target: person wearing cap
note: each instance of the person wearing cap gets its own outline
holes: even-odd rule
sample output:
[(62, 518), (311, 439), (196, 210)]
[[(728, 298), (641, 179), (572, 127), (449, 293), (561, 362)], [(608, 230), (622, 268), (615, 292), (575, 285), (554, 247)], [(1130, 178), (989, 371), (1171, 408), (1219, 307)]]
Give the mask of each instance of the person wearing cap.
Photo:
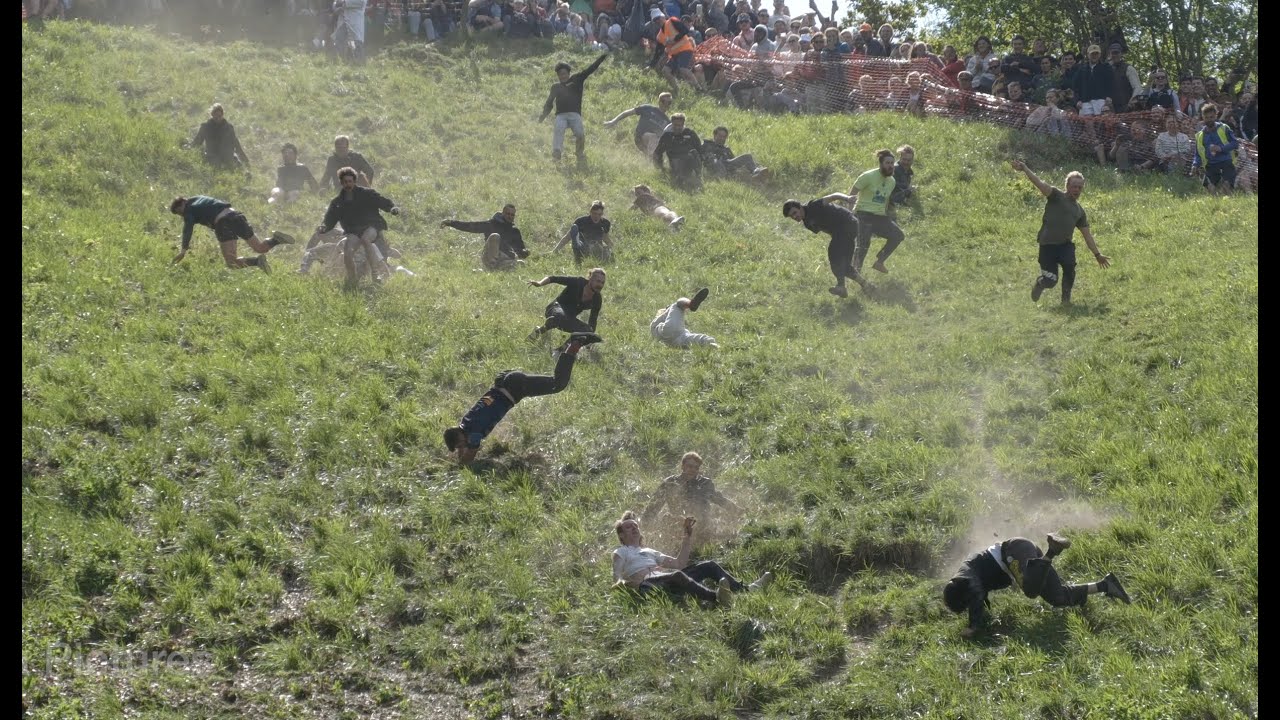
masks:
[(1016, 537), (994, 544), (985, 550), (971, 555), (942, 591), (945, 606), (954, 613), (968, 612), (969, 623), (960, 633), (967, 638), (974, 636), (988, 621), (986, 610), (988, 592), (1017, 585), (1028, 598), (1041, 598), (1054, 607), (1085, 606), (1089, 595), (1100, 593), (1129, 605), (1132, 601), (1114, 574), (1108, 573), (1102, 581), (1077, 585), (1065, 585), (1052, 564), (1053, 558), (1071, 546), (1071, 540), (1052, 532), (1047, 537), (1048, 552), (1043, 552), (1028, 538)]
[(1035, 76), (1039, 71), (1038, 64), (1025, 51), (1025, 38), (1019, 34), (1012, 37), (1012, 51), (1003, 58), (1001, 64), (1001, 71), (1005, 78), (1006, 84), (1012, 82), (1019, 82), (1024, 89), (1030, 88)]
[(1087, 50), (1087, 60), (1076, 73), (1075, 95), (1080, 116), (1092, 116), (1101, 115), (1106, 99), (1111, 98), (1115, 88), (1114, 75), (1110, 65), (1102, 61), (1101, 48), (1097, 45), (1090, 45)]
[[(678, 93), (677, 76), (685, 80), (697, 89), (702, 90), (701, 84), (692, 72), (694, 43), (690, 29), (679, 17), (668, 17), (659, 31), (653, 57), (649, 64), (650, 68), (656, 66), (660, 55), (665, 53), (666, 62), (661, 71), (671, 88), (673, 94)], [(655, 8), (650, 12), (659, 14), (654, 20), (660, 20), (661, 11)]]
[(738, 33), (732, 39), (732, 44), (744, 50), (749, 51), (754, 43), (755, 39), (754, 25), (751, 23), (749, 15), (744, 13), (736, 16), (735, 21)]
[[(634, 511), (629, 510), (613, 525), (621, 545), (612, 552), (614, 589), (630, 588), (642, 596), (659, 590), (674, 596), (690, 595), (699, 600), (726, 608), (732, 606), (735, 592), (759, 591), (769, 584), (773, 576), (769, 571), (748, 585), (736, 579), (715, 562), (710, 560), (689, 564), (697, 518), (691, 516), (683, 518), (683, 542), (675, 558), (643, 545), (644, 539), (640, 529), (640, 519)], [(706, 579), (717, 582), (717, 589), (713, 591), (703, 584)]]
[(581, 163), (585, 160), (585, 129), (581, 113), (582, 100), (586, 79), (597, 70), (610, 55), (606, 53), (601, 55), (588, 67), (576, 74), (571, 74), (571, 66), (566, 62), (561, 62), (554, 66), (558, 81), (552, 85), (538, 122), (544, 121), (554, 106), (556, 111), (553, 134), (552, 156), (554, 161), (559, 161), (562, 154), (565, 131), (571, 129), (575, 137), (577, 161)]
[(782, 207), (784, 216), (802, 224), (813, 233), (827, 232), (831, 238), (828, 248), (828, 258), (831, 270), (837, 281), (836, 285), (828, 289), (830, 293), (843, 298), (849, 295), (844, 281), (850, 279), (859, 284), (865, 292), (872, 288), (852, 264), (859, 233), (859, 221), (848, 209), (831, 204), (831, 200), (849, 200), (848, 196), (840, 193), (834, 193), (805, 203), (789, 198)]
[(888, 57), (888, 51), (878, 38), (874, 37), (874, 29), (870, 23), (864, 22), (859, 27), (859, 34), (865, 43), (866, 50), (865, 50), (867, 57)]
[(576, 265), (581, 265), (584, 258), (590, 257), (606, 263), (612, 260), (612, 245), (609, 237), (611, 222), (604, 217), (605, 206), (602, 201), (596, 199), (590, 207), (589, 214), (578, 218), (574, 221), (555, 247), (552, 252), (559, 252), (567, 243), (571, 243)]
[(496, 376), (491, 387), (481, 396), (456, 425), (443, 431), (443, 440), (450, 454), (454, 454), (461, 465), (469, 465), (474, 459), (483, 441), (512, 408), (525, 398), (559, 393), (570, 385), (574, 365), (581, 347), (604, 341), (595, 332), (577, 332), (570, 335), (559, 354), (553, 376), (527, 374), (518, 370), (503, 371)]
[(1129, 112), (1131, 102), (1144, 90), (1136, 70), (1133, 66), (1124, 61), (1123, 53), (1124, 49), (1120, 43), (1112, 43), (1109, 48), (1109, 56), (1113, 77), (1114, 89), (1112, 94), (1113, 106), (1116, 113)]
[(1102, 268), (1110, 267), (1110, 258), (1101, 253), (1091, 233), (1086, 213), (1078, 203), (1085, 184), (1085, 177), (1078, 171), (1069, 172), (1065, 179), (1066, 191), (1060, 190), (1043, 181), (1020, 160), (1015, 160), (1010, 163), (1014, 170), (1022, 172), (1047, 199), (1046, 206), (1037, 240), (1039, 247), (1038, 259), (1041, 271), (1033, 285), (1030, 297), (1037, 303), (1045, 289), (1051, 288), (1059, 282), (1059, 267), (1061, 267), (1062, 305), (1070, 305), (1076, 267), (1075, 246), (1072, 240), (1074, 230), (1079, 229), (1095, 259)]
[[(712, 336), (690, 332), (685, 325), (685, 312), (696, 312), (709, 293), (709, 289), (703, 288), (696, 293), (692, 299), (681, 297), (671, 305), (658, 311), (650, 324), (652, 337), (669, 346), (684, 349), (694, 345), (704, 345), (719, 349), (718, 344)], [(645, 517), (651, 517), (650, 511), (646, 510)], [(706, 514), (699, 515), (705, 519)]]
[(669, 112), (673, 104), (673, 96), (667, 92), (663, 92), (658, 97), (657, 105), (642, 104), (625, 111), (603, 124), (607, 128), (613, 128), (620, 120), (636, 115), (639, 119), (633, 137), (634, 145), (649, 157), (651, 157), (663, 132), (670, 123)]

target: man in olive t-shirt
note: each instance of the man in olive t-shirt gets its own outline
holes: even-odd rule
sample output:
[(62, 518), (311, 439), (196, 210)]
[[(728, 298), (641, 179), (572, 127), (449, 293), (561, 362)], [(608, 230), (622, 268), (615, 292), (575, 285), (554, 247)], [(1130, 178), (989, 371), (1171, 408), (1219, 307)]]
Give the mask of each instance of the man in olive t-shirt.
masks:
[(888, 214), (888, 204), (897, 184), (894, 175), (895, 157), (889, 149), (883, 149), (877, 152), (878, 167), (862, 173), (856, 180), (849, 194), (857, 199), (855, 213), (859, 223), (859, 235), (852, 267), (860, 272), (868, 250), (871, 237), (875, 235), (886, 239), (886, 243), (878, 254), (873, 269), (883, 273), (889, 272), (884, 262), (904, 239), (904, 232)]
[(1065, 192), (1049, 185), (1040, 179), (1021, 160), (1014, 160), (1010, 163), (1014, 170), (1023, 172), (1047, 199), (1046, 206), (1038, 236), (1040, 273), (1031, 291), (1032, 300), (1037, 302), (1043, 291), (1057, 284), (1059, 266), (1061, 266), (1062, 292), (1062, 304), (1071, 305), (1071, 293), (1075, 278), (1075, 246), (1072, 240), (1074, 231), (1078, 228), (1099, 265), (1104, 269), (1110, 266), (1110, 258), (1101, 254), (1090, 231), (1086, 214), (1077, 202), (1085, 184), (1084, 176), (1076, 170), (1067, 175)]

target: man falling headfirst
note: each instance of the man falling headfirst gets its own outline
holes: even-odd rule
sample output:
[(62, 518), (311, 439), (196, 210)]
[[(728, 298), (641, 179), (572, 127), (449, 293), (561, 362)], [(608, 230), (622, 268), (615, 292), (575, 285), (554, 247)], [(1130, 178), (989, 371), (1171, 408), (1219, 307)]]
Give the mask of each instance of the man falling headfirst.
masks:
[(579, 350), (584, 346), (604, 341), (599, 335), (589, 332), (571, 334), (559, 356), (553, 376), (532, 375), (516, 370), (502, 372), (495, 377), (492, 387), (479, 399), (463, 417), (457, 426), (446, 429), (443, 434), (444, 442), (450, 453), (456, 453), (458, 461), (464, 465), (469, 464), (475, 457), (482, 442), (513, 407), (524, 398), (558, 393), (568, 387)]
[(696, 312), (709, 295), (709, 289), (701, 288), (692, 299), (681, 297), (671, 305), (659, 311), (650, 323), (652, 337), (668, 345), (679, 348), (688, 348), (693, 345), (705, 345), (715, 348), (720, 348), (714, 337), (705, 334), (689, 332), (685, 324), (685, 312)]
[(1129, 604), (1131, 600), (1115, 576), (1109, 573), (1099, 582), (1065, 586), (1051, 563), (1054, 557), (1071, 546), (1070, 540), (1056, 534), (1048, 534), (1048, 552), (1044, 553), (1030, 540), (1020, 537), (1009, 538), (969, 557), (943, 590), (943, 598), (946, 605), (954, 613), (968, 612), (969, 624), (962, 632), (963, 637), (972, 637), (986, 621), (985, 610), (988, 592), (1016, 585), (1030, 598), (1040, 597), (1055, 607), (1084, 606), (1090, 594), (1101, 593)]
[[(172, 201), (169, 211), (184, 218), (181, 251), (172, 261), (175, 265), (181, 262), (188, 253), (193, 230), (196, 223), (212, 228), (221, 248), (222, 255), (227, 266), (234, 269), (255, 266), (266, 272), (270, 271), (266, 256), (270, 249), (280, 244), (290, 244), (294, 242), (294, 237), (277, 231), (265, 243), (259, 239), (243, 214), (235, 210), (229, 202), (202, 195), (190, 197), (178, 196)], [(255, 257), (237, 257), (238, 239), (244, 239), (259, 255)]]

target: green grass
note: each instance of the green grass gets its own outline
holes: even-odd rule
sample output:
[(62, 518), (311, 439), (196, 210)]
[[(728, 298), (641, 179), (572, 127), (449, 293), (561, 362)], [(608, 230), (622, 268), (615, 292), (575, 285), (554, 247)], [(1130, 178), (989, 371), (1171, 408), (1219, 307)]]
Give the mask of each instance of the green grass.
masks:
[[(588, 168), (552, 168), (549, 124), (535, 124), (556, 59), (591, 60), (565, 46), (397, 48), (356, 69), (254, 44), (207, 45), (74, 22), (23, 35), (22, 594), (23, 712), (35, 717), (401, 717), (1256, 718), (1258, 699), (1257, 198), (1210, 199), (1184, 183), (1105, 173), (1061, 147), (991, 127), (885, 115), (787, 118), (740, 113), (705, 98), (679, 98), (696, 131), (728, 124), (732, 145), (775, 169), (771, 186), (713, 182), (698, 196), (675, 192), (631, 146), (629, 127), (605, 131), (598, 122), (661, 91), (660, 80), (617, 58), (587, 83)], [(191, 256), (171, 268), (181, 222), (166, 210), (175, 193), (230, 198), (256, 226), (306, 233), (323, 215), (323, 195), (283, 209), (265, 204), (280, 143), (294, 141), (316, 171), (340, 131), (380, 169), (380, 188), (406, 210), (389, 235), (418, 276), (345, 295), (334, 280), (290, 274), (298, 248), (273, 251), (274, 275), (224, 269), (208, 229), (198, 228)], [(746, 523), (700, 549), (746, 578), (770, 568), (779, 581), (722, 613), (658, 600), (639, 604), (608, 592), (614, 518), (640, 506), (687, 449), (699, 450), (720, 487), (748, 510)], [(554, 293), (521, 281), (573, 269), (567, 255), (547, 255), (559, 232), (596, 197), (606, 201), (618, 244), (599, 329), (608, 341), (578, 366), (566, 393), (520, 404), (491, 438), (472, 472), (448, 464), (439, 437), (505, 367), (550, 372), (546, 348), (522, 340)], [(847, 188), (880, 146), (915, 145), (921, 206), (901, 213), (907, 237), (878, 298), (828, 296), (825, 241), (781, 216), (780, 202)], [(958, 556), (1014, 531), (1041, 537), (1063, 525), (1076, 542), (1056, 565), (1072, 581), (1117, 572), (1136, 601), (1060, 612), (1011, 592), (992, 595), (994, 633), (966, 642), (938, 595)], [(1079, 166), (1090, 180), (1083, 201), (1111, 270), (1081, 264), (1074, 309), (1029, 301), (1042, 199), (1002, 161), (1017, 153), (1054, 183)], [(520, 276), (478, 272), (479, 237), (437, 228), (442, 217), (484, 218), (510, 200), (535, 254)], [(220, 100), (256, 165), (252, 178), (212, 171), (178, 145)], [(647, 322), (658, 308), (704, 284), (713, 294), (691, 327), (717, 336), (722, 350), (672, 351), (649, 338)], [(112, 670), (45, 661), (56, 642), (79, 651), (190, 653), (202, 660), (179, 667)], [(680, 236), (627, 208), (632, 184), (646, 181), (691, 220)], [(676, 533), (667, 522), (645, 532), (670, 552)]]

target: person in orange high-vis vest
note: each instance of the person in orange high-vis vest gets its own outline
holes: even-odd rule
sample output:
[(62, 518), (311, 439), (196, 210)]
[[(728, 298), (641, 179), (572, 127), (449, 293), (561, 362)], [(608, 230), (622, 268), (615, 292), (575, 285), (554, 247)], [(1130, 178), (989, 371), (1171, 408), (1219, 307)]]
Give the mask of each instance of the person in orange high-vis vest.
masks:
[[(669, 17), (663, 23), (657, 37), (658, 42), (650, 67), (655, 66), (661, 52), (665, 52), (667, 61), (662, 71), (672, 89), (673, 94), (678, 93), (676, 75), (693, 85), (699, 90), (704, 89), (692, 73), (694, 43), (688, 26), (676, 17)], [(651, 11), (653, 19), (660, 19), (661, 11), (656, 8)]]

